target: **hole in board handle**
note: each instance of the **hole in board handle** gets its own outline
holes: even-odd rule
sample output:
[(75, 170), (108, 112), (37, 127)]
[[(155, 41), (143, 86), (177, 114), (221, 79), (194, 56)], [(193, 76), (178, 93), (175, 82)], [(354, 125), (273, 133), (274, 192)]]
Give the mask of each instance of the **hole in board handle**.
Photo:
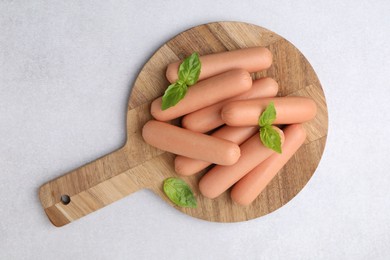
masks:
[(70, 203), (71, 201), (70, 196), (66, 195), (62, 195), (60, 201), (61, 199), (62, 204), (66, 205)]

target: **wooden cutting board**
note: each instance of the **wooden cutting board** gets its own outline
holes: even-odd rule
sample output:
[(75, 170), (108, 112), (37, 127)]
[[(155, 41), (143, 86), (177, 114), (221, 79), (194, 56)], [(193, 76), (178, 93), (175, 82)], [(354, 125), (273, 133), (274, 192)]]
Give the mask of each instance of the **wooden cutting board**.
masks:
[[(150, 189), (171, 205), (184, 213), (200, 219), (221, 222), (232, 222), (243, 221), (259, 217), (274, 211), (290, 201), (306, 184), (313, 174), (321, 158), (326, 140), (328, 124), (326, 101), (319, 81), (312, 67), (302, 54), (290, 43), (277, 34), (258, 26), (239, 22), (216, 22), (195, 27), (181, 33), (162, 46), (147, 62), (139, 74), (134, 84), (128, 106), (127, 121), (127, 142), (122, 148), (79, 168), (40, 187), (39, 196), (43, 207), (51, 222), (56, 226), (62, 226), (78, 219), (126, 196), (140, 189)], [(165, 79), (165, 69), (168, 63), (182, 59), (197, 50), (201, 55), (254, 46), (264, 46), (270, 49), (274, 58), (273, 64), (269, 70), (253, 74), (254, 79), (265, 76), (273, 77), (280, 85), (279, 96), (293, 95), (311, 97), (317, 102), (318, 113), (315, 119), (305, 125), (308, 134), (306, 142), (253, 203), (246, 207), (237, 205), (232, 202), (228, 192), (213, 200), (203, 197), (198, 190), (197, 184), (201, 175), (182, 178), (190, 184), (196, 195), (198, 202), (198, 208), (181, 208), (172, 204), (163, 192), (162, 185), (164, 178), (176, 176), (173, 166), (174, 155), (154, 148), (144, 143), (141, 134), (142, 125), (152, 118), (149, 111), (151, 101), (163, 94), (169, 82)]]

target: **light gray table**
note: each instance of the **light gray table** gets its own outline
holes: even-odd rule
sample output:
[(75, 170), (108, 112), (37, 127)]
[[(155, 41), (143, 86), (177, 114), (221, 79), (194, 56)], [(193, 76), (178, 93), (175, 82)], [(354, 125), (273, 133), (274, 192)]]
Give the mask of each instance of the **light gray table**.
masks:
[[(389, 156), (390, 96), (390, 1), (365, 1), (197, 1), (9, 1), (1, 0), (0, 8), (0, 259), (273, 259), (390, 259), (390, 160)], [(322, 83), (327, 98), (329, 114), (329, 134), (324, 156), (313, 178), (297, 197), (281, 209), (267, 216), (244, 223), (224, 224), (205, 222), (180, 213), (149, 192), (141, 191), (74, 223), (58, 229), (50, 224), (39, 204), (37, 192), (41, 184), (121, 146), (125, 140), (125, 113), (131, 85), (141, 67), (158, 47), (181, 31), (202, 23), (222, 20), (233, 20), (254, 23), (274, 31), (295, 44), (313, 65)]]

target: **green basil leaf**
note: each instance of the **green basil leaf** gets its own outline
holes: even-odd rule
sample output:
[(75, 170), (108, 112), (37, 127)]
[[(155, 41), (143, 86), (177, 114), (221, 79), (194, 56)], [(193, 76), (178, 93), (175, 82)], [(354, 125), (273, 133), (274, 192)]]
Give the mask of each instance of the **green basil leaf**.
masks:
[(178, 178), (171, 177), (164, 180), (163, 189), (165, 193), (172, 202), (179, 206), (183, 207), (187, 207), (196, 208), (197, 206), (197, 202), (195, 197), (191, 189), (188, 184), (184, 181), (182, 179)]
[(270, 102), (270, 103), (263, 112), (260, 116), (258, 122), (259, 126), (262, 127), (267, 125), (271, 125), (276, 118), (276, 110), (273, 102)]
[(176, 105), (181, 99), (183, 99), (187, 92), (188, 87), (196, 83), (199, 78), (200, 71), (201, 69), (201, 65), (198, 53), (195, 52), (184, 60), (179, 66), (178, 79), (176, 82), (168, 86), (162, 98), (162, 102), (161, 109), (164, 110)]
[(183, 99), (186, 94), (187, 90), (187, 86), (185, 84), (181, 84), (176, 82), (170, 85), (169, 85), (164, 94), (162, 98), (162, 103), (161, 110), (165, 110), (175, 105), (182, 99)]
[(190, 86), (194, 84), (198, 81), (201, 69), (201, 63), (199, 57), (199, 53), (195, 52), (192, 54), (183, 61), (179, 67), (178, 75), (178, 79), (183, 82), (188, 86)]
[(265, 126), (260, 128), (260, 138), (264, 146), (265, 146), (279, 153), (282, 153), (281, 144), (281, 139), (279, 134), (271, 125), (267, 125)]

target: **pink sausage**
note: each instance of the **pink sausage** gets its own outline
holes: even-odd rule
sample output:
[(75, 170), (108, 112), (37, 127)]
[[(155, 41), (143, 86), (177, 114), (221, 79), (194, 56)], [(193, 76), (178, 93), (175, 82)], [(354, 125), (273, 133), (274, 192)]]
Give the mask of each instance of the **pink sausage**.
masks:
[(240, 149), (238, 145), (230, 141), (184, 129), (167, 123), (153, 120), (149, 120), (144, 126), (142, 130), (142, 135), (146, 143), (158, 148), (172, 153), (210, 162), (223, 165), (231, 165), (237, 162), (240, 156)]
[[(223, 52), (200, 56), (201, 66), (201, 70), (199, 80), (205, 79), (230, 70), (237, 69), (243, 69), (251, 73), (261, 71), (270, 67), (272, 63), (272, 53), (267, 48), (261, 47), (254, 47), (250, 48), (247, 48)], [(169, 82), (175, 82), (178, 77), (178, 69), (182, 61), (178, 61), (167, 65), (166, 76)]]
[(231, 198), (237, 203), (243, 205), (248, 205), (255, 200), (257, 196), (261, 193), (268, 184), (276, 175), (300, 147), (306, 139), (306, 133), (303, 127), (299, 124), (287, 126), (284, 130), (285, 140), (282, 148), (283, 152), (282, 154), (274, 154), (267, 159), (247, 174), (232, 187), (231, 194)]
[(151, 109), (151, 113), (156, 120), (165, 121), (174, 119), (197, 110), (219, 102), (223, 100), (240, 94), (250, 89), (252, 85), (252, 79), (250, 75), (247, 71), (240, 69), (236, 69), (199, 82), (194, 85), (189, 87), (187, 93), (184, 98), (180, 101), (176, 105), (165, 110), (161, 110), (162, 97), (158, 98), (152, 102)]
[(314, 118), (317, 111), (317, 107), (315, 102), (313, 99), (305, 97), (283, 97), (267, 98), (236, 101), (230, 102), (223, 106), (221, 113), (222, 120), (228, 125), (235, 126), (251, 126), (258, 125), (258, 118), (270, 102), (274, 102), (277, 116), (273, 124), (289, 124), (306, 122)]

